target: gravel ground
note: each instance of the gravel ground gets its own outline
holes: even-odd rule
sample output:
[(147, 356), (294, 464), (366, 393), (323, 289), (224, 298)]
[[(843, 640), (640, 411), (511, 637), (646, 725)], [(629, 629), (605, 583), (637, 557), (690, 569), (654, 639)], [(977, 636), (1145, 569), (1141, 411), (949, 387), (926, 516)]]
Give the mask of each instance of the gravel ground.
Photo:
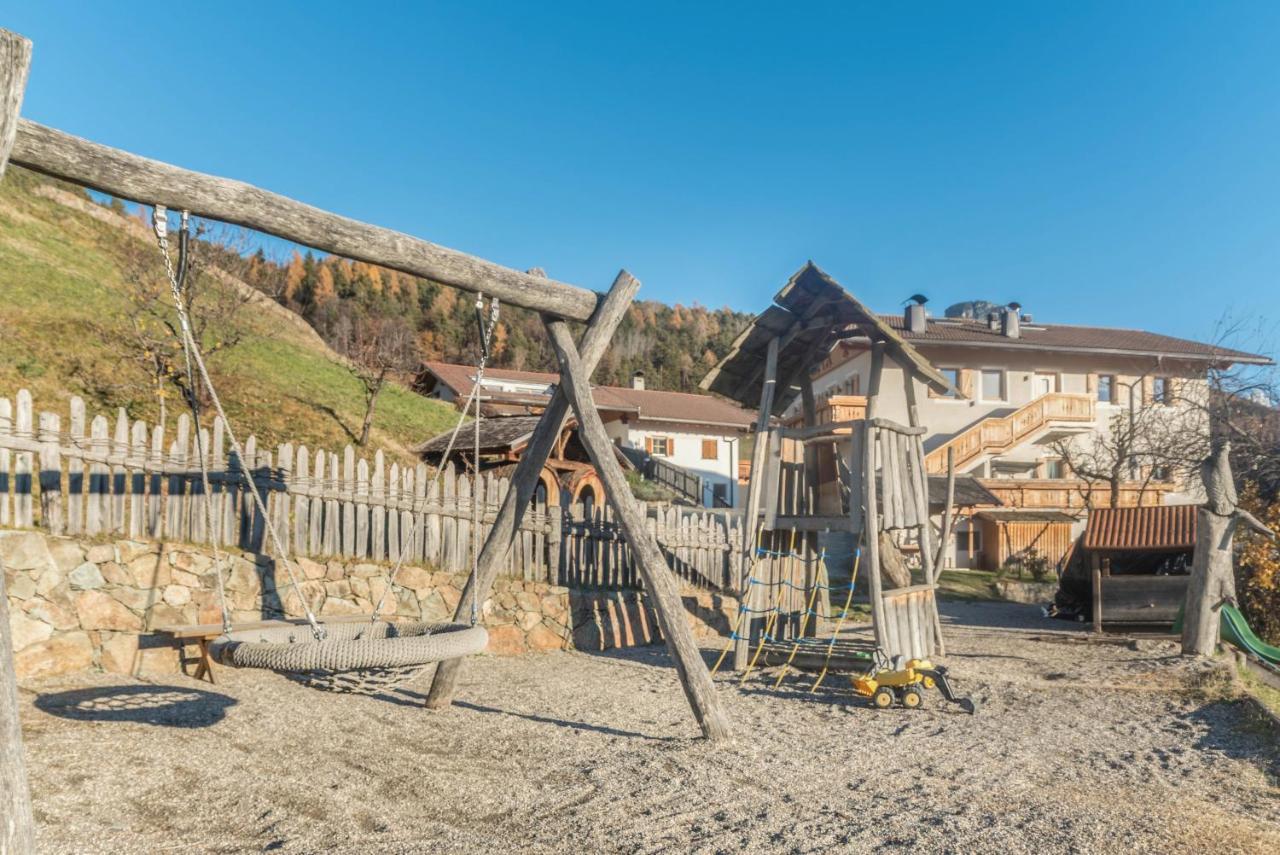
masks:
[(510, 658), (478, 657), (466, 668), (460, 702), (446, 713), (428, 713), (418, 705), (427, 680), (378, 698), (321, 694), (269, 673), (221, 669), (218, 687), (178, 677), (160, 684), (102, 676), (26, 686), (23, 720), (43, 852), (277, 851), (294, 852), (821, 852), (898, 848), (932, 852), (1280, 852), (1280, 756), (1275, 735), (1246, 702), (1231, 699), (1219, 671), (1180, 662), (1168, 641), (1088, 643), (1067, 624), (1040, 620), (1032, 607), (949, 604), (947, 616), (952, 675), (982, 706), (972, 718), (931, 694), (923, 711), (873, 711), (849, 694), (847, 679), (833, 679), (817, 694), (808, 694), (808, 679), (789, 678), (774, 692), (771, 675), (754, 675), (742, 688), (725, 675), (717, 679), (739, 735), (731, 745), (700, 742), (665, 653), (651, 649), (619, 655), (552, 654)]

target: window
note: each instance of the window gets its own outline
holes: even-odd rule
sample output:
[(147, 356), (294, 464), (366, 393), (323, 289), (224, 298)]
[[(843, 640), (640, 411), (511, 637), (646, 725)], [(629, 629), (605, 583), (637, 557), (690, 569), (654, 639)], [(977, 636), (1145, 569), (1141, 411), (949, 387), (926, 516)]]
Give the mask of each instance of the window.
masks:
[(1153, 467), (1152, 478), (1158, 482), (1168, 482), (1172, 480), (1172, 473), (1171, 468), (1167, 465), (1157, 465)]
[(713, 506), (720, 507), (728, 507), (728, 485), (725, 483), (712, 483)]
[(654, 436), (646, 439), (646, 451), (651, 454), (657, 456), (671, 456), (673, 444), (670, 437), (658, 436)]
[(719, 440), (712, 437), (712, 439), (703, 439), (701, 445), (701, 456), (703, 460), (714, 460), (718, 459)]
[(983, 369), (981, 373), (981, 397), (983, 401), (1005, 401), (1005, 374), (1003, 370), (995, 369)]
[(1158, 404), (1165, 405), (1172, 404), (1169, 379), (1158, 377), (1153, 379), (1153, 402)]
[(960, 379), (960, 369), (956, 368), (941, 368), (940, 372), (952, 386), (952, 390), (946, 393), (939, 393), (936, 397), (941, 397), (955, 399), (959, 397)]
[(957, 551), (962, 552), (969, 552), (970, 543), (972, 543), (972, 552), (975, 554), (982, 551), (982, 529), (976, 526), (971, 525), (970, 529), (963, 531), (958, 531), (956, 535)]
[(1054, 459), (1045, 461), (1044, 468), (1044, 477), (1050, 479), (1061, 479), (1066, 477), (1064, 461), (1060, 459)]
[(1097, 389), (1097, 400), (1101, 403), (1115, 403), (1115, 379), (1114, 375), (1099, 375)]

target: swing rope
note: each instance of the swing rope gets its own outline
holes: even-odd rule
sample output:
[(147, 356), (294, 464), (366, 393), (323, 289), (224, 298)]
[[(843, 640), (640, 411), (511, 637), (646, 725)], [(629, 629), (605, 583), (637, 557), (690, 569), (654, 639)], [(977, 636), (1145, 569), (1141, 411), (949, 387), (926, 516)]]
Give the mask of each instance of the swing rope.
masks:
[[(256, 510), (260, 514), (273, 547), (286, 569), (292, 587), (298, 595), (313, 635), (318, 640), (325, 638), (325, 631), (316, 618), (301, 589), (295, 569), (267, 511), (266, 505), (250, 472), (244, 466), (245, 458), (242, 446), (236, 436), (212, 381), (198, 344), (194, 338), (187, 308), (169, 250), (167, 212), (165, 206), (157, 204), (154, 208), (153, 224), (179, 319), (185, 356), (193, 362), (208, 393), (217, 414), (222, 422), (231, 446), (241, 464), (244, 480), (251, 494)], [(225, 622), (229, 624), (224, 586), (220, 570), (217, 574), (219, 594)], [(200, 462), (202, 481), (207, 492), (209, 481), (207, 460), (200, 442)], [(184, 211), (184, 219), (190, 216)], [(207, 513), (210, 505), (206, 502)]]

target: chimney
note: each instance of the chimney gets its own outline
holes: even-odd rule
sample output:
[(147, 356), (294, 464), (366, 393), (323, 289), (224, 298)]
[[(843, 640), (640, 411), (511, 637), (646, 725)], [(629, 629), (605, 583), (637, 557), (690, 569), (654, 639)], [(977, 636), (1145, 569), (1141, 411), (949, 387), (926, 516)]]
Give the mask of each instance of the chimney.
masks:
[(926, 331), (927, 327), (927, 317), (924, 305), (914, 302), (908, 305), (905, 314), (905, 321), (906, 329), (912, 333), (922, 333)]
[(1000, 327), (999, 315), (995, 312), (988, 312), (987, 317), (987, 324), (990, 331), (999, 331)]
[(1002, 317), (1002, 334), (1006, 337), (1016, 339), (1020, 337), (1020, 325), (1021, 317), (1020, 312), (1021, 308), (1020, 304), (1013, 302), (1003, 309), (1001, 313)]
[(631, 381), (631, 388), (638, 390), (645, 390), (645, 376), (643, 371), (636, 371), (633, 375)]

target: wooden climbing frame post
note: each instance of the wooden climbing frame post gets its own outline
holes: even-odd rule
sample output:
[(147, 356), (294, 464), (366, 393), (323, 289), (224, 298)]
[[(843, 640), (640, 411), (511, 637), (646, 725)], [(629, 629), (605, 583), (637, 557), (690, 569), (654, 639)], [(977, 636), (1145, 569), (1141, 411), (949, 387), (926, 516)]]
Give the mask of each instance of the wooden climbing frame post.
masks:
[[(569, 413), (569, 400), (562, 388), (556, 387), (517, 465), (508, 490), (480, 553), (476, 572), (469, 577), (454, 615), (455, 622), (469, 619), (473, 604), (479, 605), (485, 601), (519, 534), (519, 527), (540, 480), (541, 472), (555, 445)], [(639, 287), (639, 282), (624, 270), (618, 276), (588, 326), (582, 341), (582, 369), (589, 374), (601, 358)], [(452, 701), (464, 659), (452, 659), (441, 662), (435, 673), (426, 702), (428, 709), (446, 708)]]
[[(3, 566), (0, 566), (0, 852), (27, 855), (35, 852), (35, 825), (32, 811), (18, 711), (18, 699)], [(31, 55), (31, 43), (17, 34), (0, 29), (0, 177), (3, 177), (15, 139)]]
[(756, 559), (757, 533), (768, 450), (768, 429), (776, 388), (779, 346), (779, 340), (775, 337), (768, 343), (760, 400), (755, 429), (753, 451), (742, 530), (742, 553), (740, 557), (738, 580), (738, 591), (741, 597), (739, 618), (734, 639), (734, 670), (743, 671), (747, 666), (755, 611), (763, 602), (756, 589), (760, 587), (750, 584), (751, 568)]
[(594, 403), (586, 371), (565, 321), (543, 317), (559, 362), (561, 384), (579, 424), (579, 435), (604, 485), (610, 503), (636, 560), (648, 594), (652, 597), (663, 636), (688, 700), (705, 737), (710, 740), (730, 737), (730, 723), (717, 698), (713, 682), (685, 616), (675, 578), (646, 525), (644, 515), (631, 491)]

